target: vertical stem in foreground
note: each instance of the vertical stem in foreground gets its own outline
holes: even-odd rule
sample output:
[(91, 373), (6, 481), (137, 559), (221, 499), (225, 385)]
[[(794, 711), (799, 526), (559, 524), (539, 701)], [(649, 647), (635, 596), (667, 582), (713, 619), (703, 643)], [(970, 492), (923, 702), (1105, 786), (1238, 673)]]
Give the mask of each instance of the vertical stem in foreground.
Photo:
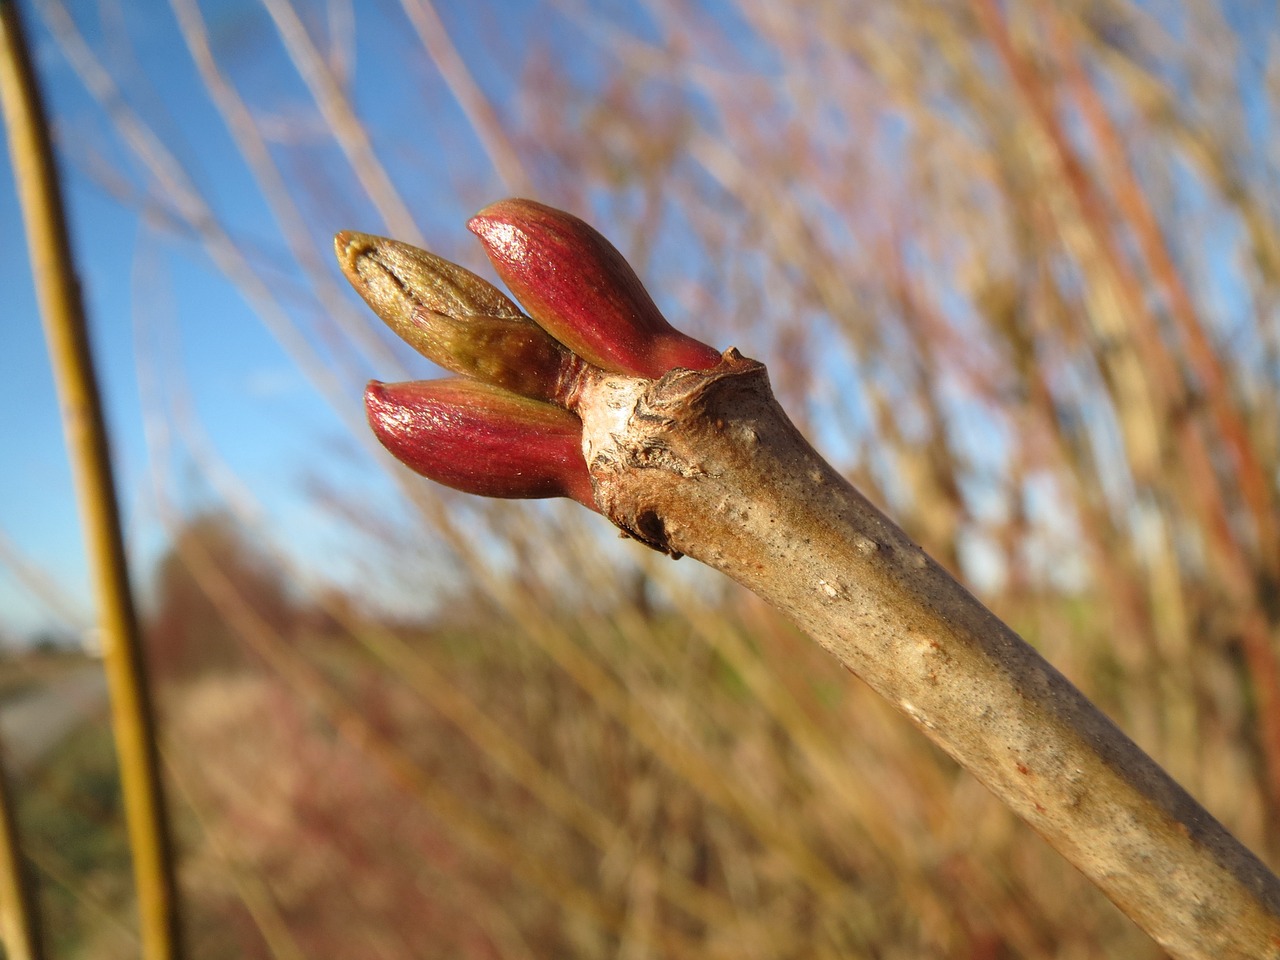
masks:
[(5, 956), (10, 960), (40, 960), (44, 957), (36, 898), (29, 873), (23, 860), (16, 821), (17, 813), (9, 778), (0, 759), (0, 934), (3, 938)]
[(713, 371), (674, 370), (658, 380), (604, 375), (586, 383), (571, 403), (584, 423), (584, 449), (599, 509), (626, 533), (663, 552), (694, 557), (734, 578), (780, 609), (909, 718), (1060, 852), (1174, 957), (1204, 960), (1280, 959), (1280, 880), (1039, 654), (960, 585), (813, 451), (773, 399), (764, 367), (730, 350)]
[(77, 281), (70, 266), (73, 262), (47, 122), (14, 2), (0, 0), (0, 92), (30, 253), (74, 476), (94, 585), (112, 705), (112, 715), (139, 907), (141, 941), (145, 960), (170, 960), (180, 955), (178, 911), (171, 842), (160, 778), (152, 707), (149, 701), (137, 618), (131, 594), (106, 430)]

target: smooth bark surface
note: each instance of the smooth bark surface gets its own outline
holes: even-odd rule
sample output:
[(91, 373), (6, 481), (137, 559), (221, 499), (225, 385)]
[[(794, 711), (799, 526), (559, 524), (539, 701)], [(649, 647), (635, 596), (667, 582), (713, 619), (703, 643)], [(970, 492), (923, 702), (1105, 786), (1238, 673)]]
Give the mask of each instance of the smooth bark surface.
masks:
[(1176, 958), (1280, 958), (1280, 881), (1047, 661), (985, 607), (822, 459), (802, 437), (773, 398), (764, 367), (730, 350), (711, 372), (675, 370), (658, 380), (603, 375), (583, 382), (571, 405), (584, 421), (584, 448), (599, 508), (624, 532), (663, 552), (693, 557), (729, 575), (786, 613), (812, 637), (911, 719), (1102, 889), (1120, 908)]
[(46, 115), (15, 4), (0, 0), (0, 94), (37, 296), (39, 300), (87, 547), (112, 709), (112, 721), (137, 892), (142, 956), (148, 960), (172, 960), (183, 955), (172, 839), (160, 773), (154, 714), (147, 680), (140, 628), (131, 590), (105, 420), (67, 226)]

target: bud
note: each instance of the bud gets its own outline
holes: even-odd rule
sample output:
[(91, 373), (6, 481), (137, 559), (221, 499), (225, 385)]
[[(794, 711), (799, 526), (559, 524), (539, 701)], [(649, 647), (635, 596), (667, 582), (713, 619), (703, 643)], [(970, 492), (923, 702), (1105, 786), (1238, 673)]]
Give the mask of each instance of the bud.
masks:
[(396, 334), (437, 365), (529, 397), (552, 398), (560, 372), (572, 361), (569, 351), (519, 310), (513, 302), (488, 282), (455, 264), (405, 243), (360, 233), (342, 232), (335, 237), (335, 248), (341, 267), (354, 288)]
[(675, 366), (704, 371), (716, 365), (721, 357), (714, 349), (672, 328), (620, 252), (592, 227), (572, 215), (527, 199), (508, 199), (484, 208), (467, 225), (481, 240), (499, 276), (537, 322), (575, 354), (608, 371), (657, 379)]
[(454, 489), (482, 496), (509, 498), (571, 497), (591, 509), (597, 509), (582, 449), (582, 424), (575, 416), (558, 407), (464, 378), (386, 384), (372, 380), (365, 391), (367, 419), (379, 440), (397, 459), (418, 473)]

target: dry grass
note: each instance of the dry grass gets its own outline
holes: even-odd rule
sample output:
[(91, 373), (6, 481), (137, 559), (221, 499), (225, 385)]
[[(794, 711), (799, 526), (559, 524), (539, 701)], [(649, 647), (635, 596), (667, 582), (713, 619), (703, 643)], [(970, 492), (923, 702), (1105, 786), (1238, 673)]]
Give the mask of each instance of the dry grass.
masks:
[[(404, 0), (412, 11), (390, 56), (442, 66), (448, 86), (410, 66), (396, 129), (432, 131), (430, 153), (475, 135), (505, 179), (591, 218), (627, 252), (675, 321), (704, 339), (767, 361), (777, 394), (824, 451), (1090, 695), (1265, 860), (1280, 860), (1280, 561), (1279, 201), (1262, 105), (1275, 108), (1274, 23), (1228, 21), (1209, 4), (1171, 4), (1155, 13), (1117, 3), (815, 3), (805, 18), (746, 0), (719, 14), (672, 0), (623, 14), (562, 2), (529, 48), (501, 28), (499, 9), (474, 5), (492, 46), (455, 44), (422, 0)], [(270, 542), (218, 554), (174, 511), (175, 563), (211, 602), (198, 617), (219, 650), (215, 667), (172, 670), (162, 690), (169, 756), (191, 806), (184, 876), (197, 955), (393, 957), (1147, 957), (1159, 951), (988, 795), (766, 608), (691, 567), (651, 557), (569, 508), (468, 502), (395, 473), (404, 502), (370, 505), (358, 490), (324, 490), (320, 503), (379, 541), (390, 570), (428, 582), (450, 570), (445, 603), (415, 626), (393, 625), (337, 593), (283, 613), (238, 570), (289, 566)], [(47, 21), (138, 162), (149, 208), (201, 243), (364, 443), (357, 402), (363, 378), (400, 376), (375, 321), (332, 297), (335, 269), (311, 257), (337, 228), (375, 229), (432, 205), (480, 207), (502, 187), (463, 161), (425, 192), (356, 110), (344, 38), (323, 25), (373, 15), (360, 6), (271, 3), (250, 18), (277, 70), (293, 63), (315, 101), (279, 102), (251, 82), (256, 65), (212, 37), (191, 0), (172, 0), (202, 77), (271, 206), (282, 240), (267, 259), (195, 183), (57, 1), (46, 0)], [(262, 513), (186, 413), (180, 377), (145, 382), (157, 462), (192, 465), (246, 530)], [(431, 246), (476, 266), (475, 251), (455, 254), (462, 223)], [(158, 470), (157, 495), (171, 503), (176, 472)], [(484, 94), (506, 82), (520, 93), (496, 106)], [(345, 169), (335, 192), (324, 171)]]

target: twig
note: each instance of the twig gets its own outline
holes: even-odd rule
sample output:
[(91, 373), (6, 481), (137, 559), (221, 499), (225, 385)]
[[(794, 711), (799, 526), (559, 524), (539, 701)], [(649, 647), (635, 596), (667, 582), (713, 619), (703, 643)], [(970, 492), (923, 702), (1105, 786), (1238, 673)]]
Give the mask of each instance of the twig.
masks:
[(790, 616), (819, 643), (887, 699), (1025, 820), (1174, 956), (1190, 958), (1280, 958), (1280, 881), (1067, 680), (856, 491), (808, 445), (773, 399), (764, 367), (730, 350), (719, 367), (707, 372), (676, 370), (656, 381), (617, 376), (600, 378), (583, 391), (575, 410), (583, 420), (587, 459), (601, 511), (625, 532), (666, 552), (694, 557), (734, 578)]
[(40, 960), (44, 957), (35, 887), (22, 854), (11, 782), (7, 772), (0, 762), (0, 927), (6, 956), (12, 960)]
[(264, 5), (271, 17), (291, 59), (309, 90), (360, 183), (390, 229), (405, 237), (420, 236), (416, 223), (375, 151), (368, 131), (311, 37), (290, 0), (264, 0)]
[(423, 46), (478, 138), (496, 173), (508, 190), (515, 193), (528, 193), (531, 188), (531, 180), (495, 109), (477, 82), (458, 50), (431, 0), (401, 0), (401, 4)]
[[(470, 222), (502, 279), (529, 312), (527, 318), (493, 286), (453, 264), (395, 241), (345, 232), (336, 238), (337, 254), (350, 281), (385, 322), (433, 361), (460, 376), (446, 381), (370, 385), (365, 396), (371, 427), (392, 453), (420, 473), (470, 493), (510, 497), (566, 496), (597, 510), (632, 538), (675, 557), (687, 554), (725, 573), (780, 609), (911, 720), (1037, 831), (1169, 952), (1181, 958), (1280, 958), (1280, 880), (1050, 664), (986, 608), (814, 451), (775, 401), (764, 366), (731, 349), (722, 355), (670, 327), (619, 252), (592, 228), (569, 214), (524, 199), (489, 206)], [(556, 405), (576, 415), (577, 431)]]

